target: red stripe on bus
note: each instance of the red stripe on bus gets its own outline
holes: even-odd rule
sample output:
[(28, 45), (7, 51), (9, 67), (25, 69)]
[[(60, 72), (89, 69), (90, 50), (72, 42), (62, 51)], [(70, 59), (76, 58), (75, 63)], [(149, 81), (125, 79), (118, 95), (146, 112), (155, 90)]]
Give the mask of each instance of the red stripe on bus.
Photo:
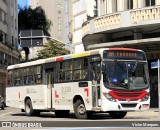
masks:
[(59, 96), (56, 90), (55, 91), (55, 98), (59, 98)]
[(84, 91), (86, 92), (87, 98), (89, 95), (89, 89), (88, 88), (84, 88)]
[(138, 49), (128, 48), (108, 48), (108, 50), (127, 50), (134, 51), (138, 51)]
[(59, 61), (64, 60), (64, 57), (60, 57), (56, 58), (56, 61)]

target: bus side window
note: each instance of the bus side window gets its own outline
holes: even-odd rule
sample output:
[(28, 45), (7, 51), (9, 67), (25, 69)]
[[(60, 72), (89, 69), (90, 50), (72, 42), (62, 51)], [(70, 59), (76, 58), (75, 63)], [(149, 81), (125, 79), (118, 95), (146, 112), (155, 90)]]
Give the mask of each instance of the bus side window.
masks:
[(75, 62), (72, 63), (74, 63), (73, 78), (75, 80), (88, 80), (88, 58), (84, 57), (86, 58), (77, 59), (73, 61)]
[(36, 78), (36, 82), (37, 84), (41, 84), (42, 82), (42, 66), (37, 66), (37, 68), (36, 75), (37, 73)]
[(70, 61), (64, 61), (60, 62), (56, 65), (58, 65), (57, 69), (58, 67), (58, 82), (61, 82), (65, 81), (65, 82), (73, 80), (72, 79), (72, 60), (68, 60)]

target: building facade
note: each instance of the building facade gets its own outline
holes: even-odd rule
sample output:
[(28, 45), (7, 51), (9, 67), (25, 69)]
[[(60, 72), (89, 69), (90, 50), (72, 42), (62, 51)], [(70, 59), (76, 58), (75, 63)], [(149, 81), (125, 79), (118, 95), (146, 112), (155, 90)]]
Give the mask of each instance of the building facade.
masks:
[(83, 23), (82, 27), (83, 31), (82, 38), (85, 50), (90, 50), (98, 48), (109, 47), (127, 47), (140, 49), (144, 51), (147, 55), (150, 74), (151, 84), (151, 107), (158, 107), (158, 75), (156, 69), (152, 70), (150, 66), (151, 62), (156, 61), (160, 58), (160, 30), (159, 26), (160, 24), (160, 0), (95, 0), (96, 3), (95, 10), (97, 10), (97, 13), (94, 18)]
[(96, 5), (95, 0), (73, 0), (72, 6), (73, 4), (72, 20), (71, 20), (73, 31), (73, 39), (72, 43), (75, 49), (75, 53), (77, 53), (85, 51), (84, 45), (82, 41), (83, 30), (82, 29), (82, 24), (86, 21), (92, 18), (93, 16), (94, 18), (94, 6)]
[(65, 0), (30, 0), (30, 3), (32, 8), (37, 8), (35, 7), (41, 6), (45, 12), (45, 13), (47, 17), (52, 23), (51, 27), (49, 31), (50, 34), (52, 38), (56, 39), (65, 43), (66, 43), (66, 30), (65, 26), (66, 28), (66, 24), (65, 20), (66, 22), (65, 11)]
[(72, 16), (73, 14), (73, 19), (71, 20), (73, 28), (73, 44), (75, 49), (75, 53), (82, 52), (84, 51), (84, 48), (82, 42), (82, 23), (86, 21), (87, 19), (87, 7), (86, 0), (73, 0), (73, 9)]
[(40, 29), (34, 30), (36, 29), (31, 29), (29, 30), (21, 30), (19, 35), (21, 48), (22, 48), (21, 51), (21, 60), (23, 61), (34, 60), (38, 58), (37, 53), (38, 55), (38, 51), (42, 50), (44, 47), (45, 43), (47, 43), (49, 39), (50, 41), (51, 39), (51, 38), (45, 30)]
[(0, 3), (0, 95), (4, 96), (5, 98), (5, 90), (6, 84), (5, 80), (7, 71), (7, 66), (13, 64), (15, 64), (19, 62), (19, 52), (17, 51), (18, 43), (18, 15), (17, 0), (1, 0)]

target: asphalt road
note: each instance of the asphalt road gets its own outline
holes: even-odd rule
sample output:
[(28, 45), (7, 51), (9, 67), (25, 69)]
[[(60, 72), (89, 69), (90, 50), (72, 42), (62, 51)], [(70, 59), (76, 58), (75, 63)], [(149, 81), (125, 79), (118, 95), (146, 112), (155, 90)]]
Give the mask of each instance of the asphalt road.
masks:
[(122, 119), (114, 119), (110, 117), (109, 116), (109, 115), (104, 113), (102, 114), (96, 114), (89, 120), (78, 120), (72, 112), (68, 118), (57, 118), (54, 114), (54, 112), (44, 112), (40, 114), (41, 115), (37, 117), (35, 116), (29, 117), (25, 115), (25, 113), (20, 111), (20, 109), (8, 107), (6, 107), (5, 110), (0, 110), (0, 127), (5, 124), (1, 124), (3, 123), (11, 123), (12, 127), (19, 127), (18, 124), (21, 127), (42, 127), (40, 126), (48, 128), (52, 127), (57, 128), (61, 127), (66, 129), (66, 127), (69, 128), (75, 128), (79, 127), (82, 128), (94, 127), (94, 129), (99, 128), (103, 129), (106, 128), (114, 129), (121, 128), (133, 128), (138, 127), (141, 129), (145, 128), (144, 127), (148, 128), (144, 130), (146, 130), (152, 127), (152, 130), (154, 129), (160, 129), (160, 122), (159, 113), (154, 110), (145, 111), (137, 112), (128, 112), (126, 117), (125, 117)]

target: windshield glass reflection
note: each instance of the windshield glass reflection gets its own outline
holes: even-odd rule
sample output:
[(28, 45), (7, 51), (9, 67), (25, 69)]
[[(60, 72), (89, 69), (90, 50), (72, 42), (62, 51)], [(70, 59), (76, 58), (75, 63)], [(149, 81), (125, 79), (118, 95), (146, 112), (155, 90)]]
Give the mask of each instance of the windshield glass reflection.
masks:
[(148, 87), (149, 86), (148, 83), (147, 79), (148, 75), (147, 70), (147, 63), (145, 62), (129, 61), (131, 62), (121, 61), (106, 61), (102, 64), (104, 65), (103, 75), (103, 79), (105, 87), (107, 87), (111, 89), (124, 89), (131, 90), (144, 89)]

